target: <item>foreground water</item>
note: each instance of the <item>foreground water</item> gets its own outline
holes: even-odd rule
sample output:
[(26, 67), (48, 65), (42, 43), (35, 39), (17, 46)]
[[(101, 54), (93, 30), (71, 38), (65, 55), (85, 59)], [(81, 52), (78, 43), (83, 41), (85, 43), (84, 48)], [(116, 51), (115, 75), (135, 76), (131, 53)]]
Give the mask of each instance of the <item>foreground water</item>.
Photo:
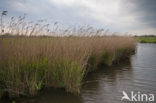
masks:
[[(94, 72), (89, 74), (86, 78), (86, 80), (82, 88), (81, 93), (79, 96), (73, 95), (64, 91), (65, 90), (59, 89), (48, 89), (40, 93), (35, 97), (27, 99), (26, 98), (20, 99), (15, 100), (16, 103), (68, 103), (119, 103), (123, 102), (121, 101), (122, 95), (123, 97), (122, 91), (124, 91), (128, 94), (129, 94), (133, 91), (136, 93), (141, 92), (139, 93), (149, 94), (153, 93), (152, 94), (156, 95), (156, 44), (138, 44), (137, 47), (136, 54), (132, 56), (131, 61), (131, 63), (122, 65), (120, 66), (116, 66), (109, 68), (102, 68)], [(0, 101), (0, 103), (7, 102), (11, 103), (9, 101)]]

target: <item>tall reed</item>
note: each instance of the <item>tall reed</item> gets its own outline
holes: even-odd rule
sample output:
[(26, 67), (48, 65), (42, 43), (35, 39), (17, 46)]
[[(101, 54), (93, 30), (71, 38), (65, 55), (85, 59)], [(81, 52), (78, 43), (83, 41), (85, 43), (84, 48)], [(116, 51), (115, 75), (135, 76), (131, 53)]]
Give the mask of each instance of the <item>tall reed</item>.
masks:
[(96, 70), (100, 64), (101, 65), (110, 66), (115, 63), (119, 63), (124, 60), (128, 60), (130, 56), (135, 50), (136, 41), (135, 38), (128, 36), (115, 36), (111, 35), (106, 37), (107, 32), (102, 29), (96, 30), (89, 26), (76, 28), (60, 29), (57, 22), (53, 23), (52, 29), (49, 29), (49, 24), (45, 24), (41, 25), (43, 21), (43, 19), (35, 23), (27, 22), (24, 21), (25, 17), (20, 17), (17, 20), (12, 17), (9, 26), (5, 26), (3, 35), (0, 36), (0, 97), (7, 93), (9, 97), (19, 96), (21, 95), (32, 96), (36, 95), (38, 91), (45, 87), (58, 87), (65, 88), (66, 91), (74, 93), (80, 93), (80, 89), (83, 81), (88, 72)]
[(67, 91), (75, 93), (79, 93), (82, 82), (83, 77), (87, 74), (88, 71), (92, 71), (96, 69), (99, 64), (112, 65), (113, 62), (119, 62), (120, 58), (129, 57), (132, 52), (135, 48), (135, 42), (134, 38), (130, 37), (111, 36), (107, 36), (99, 37), (93, 36), (95, 37), (54, 37), (50, 38), (38, 37), (26, 37), (4, 38), (0, 38), (0, 82), (1, 92), (8, 92), (9, 96), (26, 95), (34, 95), (43, 87), (64, 87)]

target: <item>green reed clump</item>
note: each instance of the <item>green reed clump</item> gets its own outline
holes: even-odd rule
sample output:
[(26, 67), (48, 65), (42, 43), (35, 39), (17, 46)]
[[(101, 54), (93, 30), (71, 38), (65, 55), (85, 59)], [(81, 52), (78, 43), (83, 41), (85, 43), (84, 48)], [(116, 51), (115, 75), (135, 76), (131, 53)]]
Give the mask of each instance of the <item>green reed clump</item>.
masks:
[(102, 55), (92, 54), (91, 55), (88, 60), (87, 70), (89, 71), (93, 71), (99, 68), (99, 66), (111, 66), (112, 64), (112, 56), (106, 51), (102, 51), (104, 52), (100, 54)]
[(66, 89), (67, 91), (71, 92), (75, 92), (79, 93), (80, 91), (81, 81), (83, 77), (84, 72), (80, 66), (78, 65), (77, 61), (74, 61), (70, 62), (66, 60), (58, 60), (54, 61), (51, 65), (51, 69), (50, 67), (47, 71), (47, 74), (45, 76), (45, 83), (47, 87), (51, 86), (58, 87), (62, 87)]
[(115, 52), (114, 53), (112, 63), (117, 64), (121, 63), (119, 62), (129, 61), (130, 56), (133, 54), (134, 54), (135, 50), (134, 49), (124, 48), (117, 48)]
[(78, 64), (76, 61), (74, 61), (70, 62), (65, 60), (47, 61), (47, 59), (45, 57), (44, 59), (36, 60), (27, 60), (11, 61), (9, 62), (5, 61), (0, 63), (1, 65), (0, 76), (0, 80), (2, 87), (3, 92), (7, 92), (8, 93), (10, 97), (15, 96), (21, 95), (32, 96), (36, 94), (42, 87), (52, 87), (50, 86), (57, 87), (61, 87), (66, 88), (66, 90), (71, 92), (75, 92), (79, 93), (80, 92), (79, 89), (81, 85), (81, 79), (82, 81), (84, 71), (82, 69)]
[(112, 55), (108, 52), (106, 51), (102, 54), (99, 65), (106, 66), (111, 66), (113, 61), (112, 60)]
[[(9, 61), (1, 62), (2, 67), (3, 66), (3, 68), (1, 68), (1, 73), (0, 71), (1, 78), (0, 76), (0, 81), (2, 81), (2, 85), (4, 89), (4, 91), (9, 93), (9, 96), (20, 95), (18, 94), (27, 95), (35, 95), (37, 90), (41, 89), (41, 85), (43, 77), (43, 71), (41, 67), (40, 69), (40, 64), (37, 63), (40, 63), (33, 60), (26, 60), (22, 59), (24, 60), (15, 60)], [(2, 65), (5, 64), (7, 65), (3, 65), (5, 66)]]

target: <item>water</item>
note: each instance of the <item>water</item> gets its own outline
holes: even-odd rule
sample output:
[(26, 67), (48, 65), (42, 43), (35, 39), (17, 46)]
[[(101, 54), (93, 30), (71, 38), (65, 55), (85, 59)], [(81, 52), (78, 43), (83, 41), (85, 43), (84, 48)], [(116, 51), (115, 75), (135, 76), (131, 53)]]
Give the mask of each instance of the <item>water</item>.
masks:
[(124, 91), (128, 94), (132, 91), (136, 92), (136, 94), (139, 90), (141, 93), (147, 94), (151, 93), (155, 95), (156, 95), (156, 44), (138, 44), (136, 54), (131, 57), (131, 63), (122, 65), (123, 66), (116, 66), (109, 68), (102, 68), (96, 71), (91, 73), (87, 76), (86, 81), (82, 88), (81, 93), (79, 96), (73, 95), (69, 93), (67, 93), (63, 90), (59, 89), (50, 89), (46, 90), (35, 97), (33, 98), (16, 100), (16, 103), (18, 102), (23, 103), (121, 103), (122, 91)]

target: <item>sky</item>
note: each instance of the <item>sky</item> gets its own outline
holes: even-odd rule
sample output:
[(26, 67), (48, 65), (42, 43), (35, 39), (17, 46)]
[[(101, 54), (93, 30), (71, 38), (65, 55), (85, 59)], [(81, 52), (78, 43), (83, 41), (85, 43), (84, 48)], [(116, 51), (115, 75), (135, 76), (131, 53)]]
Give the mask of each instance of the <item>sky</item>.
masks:
[(156, 0), (0, 0), (0, 11), (1, 13), (4, 9), (8, 11), (8, 13), (7, 17), (18, 16), (25, 14), (28, 19), (32, 20), (47, 19), (49, 23), (56, 22), (56, 21), (65, 26), (88, 25), (92, 26), (95, 28), (99, 28), (108, 29), (113, 32), (117, 32), (122, 33), (128, 32), (129, 34), (140, 35), (147, 35), (152, 34), (156, 35)]

